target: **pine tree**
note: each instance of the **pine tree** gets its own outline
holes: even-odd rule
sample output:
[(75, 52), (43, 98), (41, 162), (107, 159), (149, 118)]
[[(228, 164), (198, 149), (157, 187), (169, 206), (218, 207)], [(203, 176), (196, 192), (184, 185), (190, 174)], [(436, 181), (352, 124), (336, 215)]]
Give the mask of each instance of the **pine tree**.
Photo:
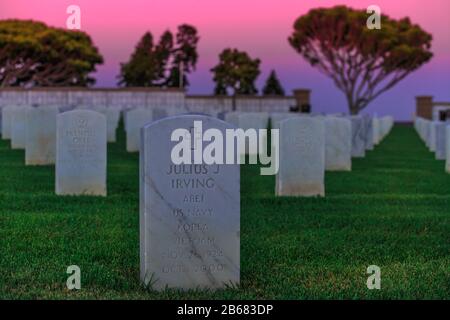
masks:
[(269, 76), (263, 89), (263, 95), (269, 95), (284, 96), (285, 92), (274, 70), (272, 70)]
[(164, 65), (165, 58), (168, 54), (163, 54), (162, 46), (155, 46), (153, 40), (152, 34), (147, 31), (141, 39), (127, 63), (122, 63), (119, 78), (119, 85), (142, 87), (146, 87), (155, 86), (160, 79)]

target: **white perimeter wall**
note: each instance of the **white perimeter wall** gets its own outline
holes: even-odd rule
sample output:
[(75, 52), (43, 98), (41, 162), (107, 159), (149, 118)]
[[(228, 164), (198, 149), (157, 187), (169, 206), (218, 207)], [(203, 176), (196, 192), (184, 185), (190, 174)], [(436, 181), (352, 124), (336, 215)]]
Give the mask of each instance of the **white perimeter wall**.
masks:
[[(119, 107), (133, 108), (134, 107), (164, 107), (185, 109), (190, 112), (197, 112), (206, 113), (211, 112), (232, 111), (232, 98), (224, 96), (187, 96), (183, 90), (171, 89), (164, 90), (140, 88), (100, 89), (95, 88), (91, 89), (65, 88), (41, 88), (28, 90), (15, 88), (5, 88), (0, 90), (0, 106), (15, 105), (54, 105), (59, 107), (78, 106), (96, 106)], [(236, 98), (236, 104), (237, 110), (244, 111), (288, 112), (291, 106), (293, 106), (297, 103), (293, 97), (267, 97), (255, 96), (251, 97), (245, 96)]]

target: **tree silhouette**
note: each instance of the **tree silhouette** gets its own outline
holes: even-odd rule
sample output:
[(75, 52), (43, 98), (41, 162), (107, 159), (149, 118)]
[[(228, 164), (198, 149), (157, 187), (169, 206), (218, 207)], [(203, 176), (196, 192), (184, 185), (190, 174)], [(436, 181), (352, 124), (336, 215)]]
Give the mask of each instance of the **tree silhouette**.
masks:
[(265, 85), (263, 89), (263, 94), (265, 95), (280, 96), (284, 96), (285, 92), (274, 70), (272, 70), (269, 76), (266, 81)]
[(103, 59), (87, 34), (80, 31), (50, 27), (43, 23), (29, 20), (2, 20), (0, 24), (0, 87), (17, 86), (27, 87), (40, 86), (86, 86), (95, 83), (95, 80), (88, 75), (95, 70), (97, 64), (103, 63)]
[(289, 39), (291, 46), (307, 60), (311, 65), (316, 67), (323, 73), (331, 78), (339, 89), (345, 94), (350, 112), (355, 115), (381, 94), (390, 89), (412, 72), (432, 58), (431, 47), (432, 36), (421, 29), (418, 25), (412, 24), (408, 18), (397, 20), (392, 19), (385, 15), (381, 15), (381, 29), (375, 29), (371, 30), (366, 27), (367, 13), (362, 10), (356, 10), (343, 6), (338, 6), (331, 8), (320, 8), (311, 10), (305, 15), (300, 17), (295, 21), (294, 30)]
[(173, 35), (170, 31), (164, 32), (157, 45), (154, 44), (151, 32), (146, 32), (137, 45), (134, 52), (127, 63), (122, 63), (119, 78), (119, 84), (127, 86), (160, 87), (186, 87), (189, 83), (186, 75), (194, 70), (198, 59), (197, 46), (199, 39), (196, 28), (186, 24), (184, 24), (178, 27), (175, 41)]
[(228, 94), (230, 89), (233, 97), (233, 110), (236, 110), (235, 97), (238, 94), (248, 95), (249, 94), (256, 94), (257, 90), (254, 83), (260, 72), (259, 67), (260, 63), (260, 59), (253, 59), (245, 52), (234, 49), (225, 49), (219, 56), (219, 63), (210, 71), (214, 74), (213, 79), (216, 84), (214, 92), (217, 94)]
[(158, 45), (154, 45), (153, 37), (150, 32), (146, 32), (142, 37), (136, 46), (135, 50), (127, 63), (122, 63), (119, 78), (119, 85), (124, 85), (128, 87), (150, 87), (160, 85), (164, 79), (165, 75), (165, 67), (169, 60), (171, 51), (173, 46), (173, 39), (172, 34), (167, 30), (161, 37)]
[[(194, 71), (198, 60), (197, 45), (198, 45), (199, 37), (196, 28), (186, 24), (184, 24), (178, 27), (178, 31), (176, 37), (176, 47), (173, 51), (173, 62), (167, 81), (167, 86), (172, 87), (186, 87), (190, 85), (186, 75)], [(182, 74), (179, 72), (182, 71)]]

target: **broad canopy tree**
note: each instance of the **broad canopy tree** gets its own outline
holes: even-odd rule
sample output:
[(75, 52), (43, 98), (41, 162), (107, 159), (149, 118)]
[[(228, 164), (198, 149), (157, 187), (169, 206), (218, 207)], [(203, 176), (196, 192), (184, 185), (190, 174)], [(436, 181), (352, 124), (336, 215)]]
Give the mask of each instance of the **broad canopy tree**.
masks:
[(195, 69), (198, 59), (197, 46), (199, 38), (196, 28), (187, 24), (179, 25), (175, 40), (172, 33), (169, 31), (164, 32), (157, 44), (154, 43), (153, 36), (149, 31), (145, 33), (137, 45), (128, 62), (121, 64), (121, 69), (119, 77), (119, 85), (145, 87), (187, 87), (189, 84), (187, 75)]
[(432, 58), (431, 46), (432, 36), (406, 18), (395, 20), (385, 15), (381, 15), (381, 29), (367, 29), (366, 24), (368, 16), (365, 11), (352, 9), (345, 6), (338, 6), (331, 8), (324, 8), (312, 9), (305, 15), (300, 17), (295, 21), (293, 34), (289, 37), (289, 44), (313, 66), (317, 67), (320, 71), (331, 78), (339, 89), (345, 94), (350, 112), (355, 115), (381, 94), (392, 88), (400, 81)]
[(233, 109), (235, 109), (235, 96), (238, 94), (245, 95), (252, 94), (256, 94), (257, 90), (255, 86), (255, 81), (260, 73), (260, 59), (253, 59), (245, 52), (230, 48), (223, 50), (219, 56), (219, 63), (210, 71), (214, 74), (213, 79), (216, 84), (214, 91), (216, 95), (226, 95), (231, 92), (233, 99)]
[(216, 83), (215, 92), (217, 94), (227, 94), (230, 89), (232, 94), (256, 94), (257, 90), (255, 86), (255, 81), (260, 73), (260, 59), (252, 59), (246, 52), (228, 48), (222, 51), (219, 56), (219, 62), (211, 71), (214, 75), (213, 79)]
[(23, 87), (44, 86), (86, 86), (95, 83), (95, 80), (88, 75), (95, 70), (97, 64), (103, 63), (103, 59), (89, 36), (85, 32), (50, 27), (43, 23), (29, 20), (1, 20), (0, 25), (0, 87), (19, 86)]

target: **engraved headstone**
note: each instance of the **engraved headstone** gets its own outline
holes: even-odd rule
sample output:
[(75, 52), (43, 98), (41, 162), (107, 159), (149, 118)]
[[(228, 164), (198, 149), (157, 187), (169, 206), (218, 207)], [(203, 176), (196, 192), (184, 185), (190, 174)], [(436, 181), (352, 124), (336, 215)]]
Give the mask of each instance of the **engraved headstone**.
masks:
[(329, 171), (351, 171), (351, 158), (352, 140), (351, 121), (345, 118), (331, 117), (326, 117), (325, 120), (325, 168)]
[(325, 128), (323, 119), (310, 117), (296, 117), (285, 120), (280, 123), (280, 145), (279, 170), (276, 176), (276, 195), (281, 196), (325, 196), (324, 178), (325, 172)]
[(55, 177), (56, 179), (56, 194), (61, 195), (93, 195), (106, 196), (106, 168), (107, 160), (106, 119), (104, 115), (95, 111), (83, 110), (74, 110), (57, 115), (57, 140)]
[(142, 128), (153, 120), (153, 111), (150, 109), (138, 108), (127, 112), (126, 117), (127, 126), (126, 127), (126, 148), (128, 152), (135, 152), (139, 151), (140, 145), (140, 132)]
[(36, 108), (31, 108), (28, 112), (28, 117), (26, 129), (25, 161), (25, 165), (47, 165), (55, 163), (56, 143), (56, 119), (58, 112), (58, 108), (54, 106), (44, 106)]
[(171, 151), (176, 142), (171, 142), (171, 134), (176, 129), (183, 128), (191, 132), (194, 138), (189, 138), (194, 153), (200, 146), (204, 149), (211, 142), (203, 142), (193, 129), (194, 121), (202, 121), (203, 132), (211, 128), (218, 129), (225, 137), (225, 130), (233, 127), (229, 124), (210, 117), (195, 115), (184, 115), (164, 119), (146, 126), (142, 131), (142, 144), (140, 156), (140, 241), (141, 281), (156, 290), (163, 290), (167, 287), (182, 289), (209, 288), (214, 289), (238, 284), (240, 279), (240, 165), (232, 164), (224, 165), (188, 164), (174, 165), (171, 158)]
[(32, 108), (28, 106), (20, 106), (22, 107), (17, 107), (13, 109), (10, 125), (11, 141), (11, 149), (25, 149), (26, 141), (27, 112)]

